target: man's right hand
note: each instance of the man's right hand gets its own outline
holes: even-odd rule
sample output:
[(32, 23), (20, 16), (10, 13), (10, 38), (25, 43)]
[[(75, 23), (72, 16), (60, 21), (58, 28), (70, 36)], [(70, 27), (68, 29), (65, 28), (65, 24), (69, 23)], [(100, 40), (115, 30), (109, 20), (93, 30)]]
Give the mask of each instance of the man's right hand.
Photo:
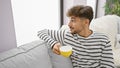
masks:
[(54, 43), (52, 50), (55, 54), (60, 55), (60, 50), (59, 49), (61, 45), (60, 43), (56, 43), (55, 45)]

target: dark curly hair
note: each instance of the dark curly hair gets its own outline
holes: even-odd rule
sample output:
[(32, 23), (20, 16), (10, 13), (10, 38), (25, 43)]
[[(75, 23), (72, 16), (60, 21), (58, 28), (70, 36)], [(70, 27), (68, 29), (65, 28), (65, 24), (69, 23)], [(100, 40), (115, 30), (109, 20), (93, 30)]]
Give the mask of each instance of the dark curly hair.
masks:
[(80, 18), (84, 18), (89, 19), (89, 21), (90, 23), (93, 18), (93, 11), (92, 7), (88, 6), (78, 5), (76, 6), (75, 6), (68, 10), (67, 15), (68, 17), (75, 16)]

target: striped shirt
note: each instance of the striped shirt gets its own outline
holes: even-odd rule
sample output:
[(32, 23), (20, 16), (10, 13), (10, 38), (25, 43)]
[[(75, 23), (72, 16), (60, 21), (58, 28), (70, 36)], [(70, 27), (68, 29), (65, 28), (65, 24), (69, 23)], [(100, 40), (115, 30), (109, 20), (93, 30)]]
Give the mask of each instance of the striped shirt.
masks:
[(69, 31), (61, 30), (56, 31), (54, 30), (48, 30), (46, 29), (38, 32), (38, 37), (42, 39), (50, 45), (51, 45), (51, 48), (55, 43), (59, 42), (63, 45), (69, 45), (73, 47), (73, 54), (71, 55), (71, 59), (73, 66), (73, 68), (115, 68), (114, 65), (113, 59), (113, 55), (110, 43), (110, 41), (109, 41), (107, 36), (101, 33), (93, 32), (89, 37), (85, 38), (81, 36), (80, 36), (77, 34), (72, 35)]

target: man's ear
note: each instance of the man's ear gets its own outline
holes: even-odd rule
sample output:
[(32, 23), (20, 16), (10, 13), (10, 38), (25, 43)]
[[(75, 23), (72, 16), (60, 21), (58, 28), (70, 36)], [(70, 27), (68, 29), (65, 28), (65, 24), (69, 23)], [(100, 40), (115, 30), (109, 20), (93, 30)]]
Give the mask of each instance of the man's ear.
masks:
[(85, 19), (85, 24), (90, 24), (89, 21), (89, 19)]

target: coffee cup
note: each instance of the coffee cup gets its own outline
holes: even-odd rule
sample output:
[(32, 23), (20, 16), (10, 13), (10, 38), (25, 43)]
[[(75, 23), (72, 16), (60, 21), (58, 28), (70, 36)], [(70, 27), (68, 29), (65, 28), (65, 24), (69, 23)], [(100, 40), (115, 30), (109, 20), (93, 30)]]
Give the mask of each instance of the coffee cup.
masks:
[(60, 49), (60, 54), (65, 57), (69, 57), (72, 53), (72, 47), (70, 46), (61, 46)]

